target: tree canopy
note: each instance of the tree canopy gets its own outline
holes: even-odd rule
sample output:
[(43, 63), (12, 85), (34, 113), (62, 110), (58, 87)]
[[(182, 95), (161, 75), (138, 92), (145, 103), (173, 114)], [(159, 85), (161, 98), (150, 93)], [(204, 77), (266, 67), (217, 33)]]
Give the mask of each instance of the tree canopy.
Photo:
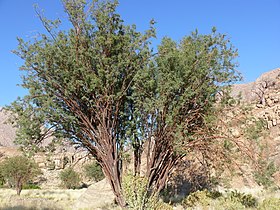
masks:
[(157, 53), (153, 53), (151, 46), (151, 41), (155, 36), (154, 20), (146, 33), (137, 32), (135, 24), (131, 26), (125, 25), (119, 14), (116, 13), (117, 1), (112, 2), (94, 1), (88, 3), (82, 0), (63, 0), (64, 8), (73, 27), (67, 31), (60, 30), (59, 26), (60, 20), (50, 21), (46, 19), (38, 12), (40, 18), (48, 33), (34, 40), (25, 41), (19, 37), (19, 46), (15, 53), (26, 62), (21, 68), (25, 72), (23, 78), (23, 87), (29, 90), (29, 94), (23, 98), (16, 101), (8, 108), (16, 113), (15, 119), (19, 128), (17, 136), (18, 143), (28, 146), (36, 144), (49, 135), (66, 139), (88, 150), (98, 161), (116, 196), (116, 200), (121, 206), (125, 206), (121, 185), (122, 163), (124, 147), (132, 146), (134, 153), (134, 168), (135, 174), (140, 174), (141, 158), (145, 143), (147, 150), (147, 163), (146, 176), (148, 180), (147, 188), (156, 193), (162, 190), (170, 173), (177, 161), (185, 155), (190, 143), (200, 135), (201, 140), (205, 138), (208, 121), (217, 101), (217, 94), (226, 91), (230, 84), (238, 80), (235, 60), (237, 53), (225, 35), (217, 33), (215, 29), (208, 35), (201, 35), (196, 31), (178, 43), (169, 38), (164, 38), (158, 48)]
[(41, 173), (41, 171), (36, 163), (32, 160), (27, 157), (23, 156), (16, 156), (5, 159), (0, 165), (0, 173), (8, 183), (9, 183), (15, 187), (18, 195), (20, 195), (21, 192), (24, 184), (25, 184), (33, 179)]

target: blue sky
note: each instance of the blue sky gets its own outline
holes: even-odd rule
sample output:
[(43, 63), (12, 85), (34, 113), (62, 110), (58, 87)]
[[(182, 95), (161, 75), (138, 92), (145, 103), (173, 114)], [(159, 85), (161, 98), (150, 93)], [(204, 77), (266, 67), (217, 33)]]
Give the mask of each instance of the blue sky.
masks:
[[(157, 39), (154, 43), (155, 48), (163, 36), (168, 36), (178, 41), (197, 28), (200, 33), (210, 33), (212, 26), (216, 26), (219, 32), (227, 34), (233, 43), (239, 51), (239, 56), (238, 61), (240, 65), (238, 70), (243, 74), (244, 82), (249, 82), (255, 80), (258, 76), (264, 72), (280, 67), (280, 0), (171, 0), (120, 0), (120, 5), (118, 11), (127, 24), (136, 24), (138, 29), (142, 31), (149, 27), (149, 21), (153, 18), (157, 22), (156, 26), (157, 30)], [(54, 18), (58, 17), (64, 20), (67, 16), (64, 14), (62, 6), (59, 0), (0, 0), (0, 18), (1, 22), (0, 45), (0, 107), (9, 104), (19, 96), (23, 96), (27, 92), (20, 87), (16, 85), (21, 83), (19, 67), (23, 62), (18, 57), (11, 53), (11, 50), (16, 49), (17, 45), (16, 37), (18, 36), (28, 40), (40, 32), (45, 32), (34, 11), (33, 4), (38, 3), (40, 7), (45, 10), (45, 15), (50, 18)]]

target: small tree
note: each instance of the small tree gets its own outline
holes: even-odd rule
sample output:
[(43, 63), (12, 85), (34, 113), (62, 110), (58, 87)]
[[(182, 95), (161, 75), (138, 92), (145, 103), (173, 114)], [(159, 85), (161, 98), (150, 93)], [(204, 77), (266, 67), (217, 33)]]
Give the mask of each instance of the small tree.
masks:
[(78, 173), (72, 168), (68, 168), (64, 170), (60, 173), (60, 178), (64, 187), (66, 187), (68, 189), (74, 189), (78, 187), (79, 187), (80, 182), (80, 178)]
[(21, 193), (23, 185), (33, 179), (41, 173), (41, 171), (36, 163), (32, 160), (27, 157), (23, 156), (17, 156), (9, 158), (8, 158), (1, 163), (0, 168), (0, 172), (4, 178), (6, 182), (8, 182), (12, 184), (16, 189), (18, 196)]
[(96, 162), (91, 162), (93, 163), (88, 163), (88, 164), (84, 166), (85, 173), (88, 178), (92, 179), (97, 182), (103, 179), (104, 177), (104, 176), (101, 166)]

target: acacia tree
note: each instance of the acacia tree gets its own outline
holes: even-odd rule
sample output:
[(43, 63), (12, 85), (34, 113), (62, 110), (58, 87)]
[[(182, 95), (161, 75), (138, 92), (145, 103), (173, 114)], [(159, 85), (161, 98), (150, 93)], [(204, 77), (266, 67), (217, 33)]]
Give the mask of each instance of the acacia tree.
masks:
[[(48, 33), (33, 41), (26, 42), (20, 38), (18, 50), (14, 52), (26, 62), (21, 69), (26, 71), (23, 81), (23, 87), (29, 89), (29, 94), (22, 99), (18, 100), (7, 108), (17, 113), (14, 117), (18, 125), (17, 142), (29, 147), (41, 141), (47, 136), (63, 137), (82, 147), (86, 148), (96, 158), (111, 186), (119, 205), (126, 206), (121, 187), (122, 157), (124, 146), (131, 145), (134, 151), (134, 163), (136, 175), (140, 173), (141, 160), (144, 142), (147, 142), (147, 174), (148, 184), (147, 189), (155, 193), (159, 192), (164, 186), (169, 174), (178, 160), (184, 156), (183, 147), (190, 148), (191, 142), (198, 139), (196, 135), (206, 127), (206, 118), (214, 107), (216, 93), (226, 89), (228, 84), (236, 80), (235, 65), (232, 61), (237, 54), (223, 34), (213, 33), (209, 35), (201, 35), (194, 33), (179, 44), (167, 38), (163, 40), (158, 50), (158, 54), (153, 56), (150, 47), (150, 39), (156, 35), (153, 26), (143, 34), (138, 32), (135, 26), (126, 26), (116, 11), (117, 2), (102, 2), (94, 1), (88, 5), (82, 0), (63, 0), (65, 10), (73, 27), (68, 31), (59, 30), (59, 21), (48, 21), (38, 13)], [(205, 131), (201, 137), (205, 136)]]
[(41, 173), (41, 171), (36, 163), (28, 158), (24, 156), (14, 156), (16, 157), (11, 157), (4, 160), (0, 165), (0, 173), (6, 181), (15, 186), (18, 195), (20, 195), (21, 191), (22, 191), (23, 185), (30, 181)]

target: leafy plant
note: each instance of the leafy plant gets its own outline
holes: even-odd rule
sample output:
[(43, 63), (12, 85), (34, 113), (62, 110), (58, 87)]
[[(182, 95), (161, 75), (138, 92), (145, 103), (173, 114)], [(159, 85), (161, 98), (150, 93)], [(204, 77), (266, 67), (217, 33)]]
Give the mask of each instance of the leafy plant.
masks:
[(128, 175), (124, 176), (122, 185), (123, 187), (123, 192), (126, 200), (128, 204), (129, 208), (137, 210), (151, 209), (149, 210), (155, 209), (155, 207), (158, 203), (158, 201), (156, 197), (151, 195), (149, 191), (147, 189), (148, 184), (147, 182), (148, 180), (144, 177), (139, 176), (135, 176), (131, 174), (126, 174)]
[(23, 185), (23, 189), (40, 189), (42, 188), (38, 185), (32, 182), (29, 182)]
[(85, 174), (87, 177), (92, 179), (97, 182), (103, 179), (104, 179), (105, 176), (104, 176), (101, 166), (96, 162), (91, 162), (93, 163), (88, 163), (88, 164), (84, 166)]
[(280, 198), (268, 198), (264, 199), (262, 203), (259, 205), (258, 210), (279, 210), (280, 204)]
[(4, 177), (5, 181), (10, 183), (13, 186), (15, 186), (18, 195), (20, 195), (24, 185), (33, 179), (40, 174), (41, 174), (41, 170), (39, 168), (38, 164), (37, 164), (32, 160), (27, 157), (23, 156), (15, 156), (5, 159), (0, 165), (0, 174)]
[(248, 119), (252, 121), (252, 123), (251, 124), (247, 126), (245, 133), (246, 133), (246, 137), (250, 140), (253, 140), (258, 141), (261, 136), (264, 135), (265, 131), (264, 133), (265, 122), (264, 120), (259, 118), (260, 119), (251, 118), (253, 119)]
[(233, 201), (235, 201), (239, 202), (246, 207), (256, 207), (258, 203), (257, 204), (257, 199), (250, 194), (241, 193), (235, 190), (236, 191), (233, 191), (229, 192), (227, 198)]
[(221, 198), (216, 200), (216, 202), (212, 203), (211, 208), (208, 209), (223, 210), (244, 210), (247, 208), (243, 205), (237, 200), (236, 199), (234, 200), (229, 199), (225, 197), (221, 197)]
[(273, 185), (274, 183), (272, 174), (273, 175), (277, 170), (277, 169), (274, 163), (275, 162), (269, 162), (267, 165), (266, 161), (261, 160), (259, 163), (260, 167), (259, 169), (255, 171), (254, 176), (256, 182), (260, 185), (265, 186), (263, 187), (267, 188)]
[(211, 199), (216, 199), (221, 197), (223, 195), (219, 192), (217, 191), (213, 191), (203, 190), (201, 191), (197, 191), (190, 194), (185, 198), (182, 202), (183, 207), (187, 208), (188, 207), (194, 207), (199, 204), (203, 206), (209, 206), (211, 201)]
[(62, 185), (68, 189), (75, 189), (79, 187), (80, 183), (80, 178), (79, 174), (75, 171), (74, 170), (74, 169), (69, 167), (69, 168), (63, 170), (60, 174), (60, 176), (59, 176), (62, 182)]

